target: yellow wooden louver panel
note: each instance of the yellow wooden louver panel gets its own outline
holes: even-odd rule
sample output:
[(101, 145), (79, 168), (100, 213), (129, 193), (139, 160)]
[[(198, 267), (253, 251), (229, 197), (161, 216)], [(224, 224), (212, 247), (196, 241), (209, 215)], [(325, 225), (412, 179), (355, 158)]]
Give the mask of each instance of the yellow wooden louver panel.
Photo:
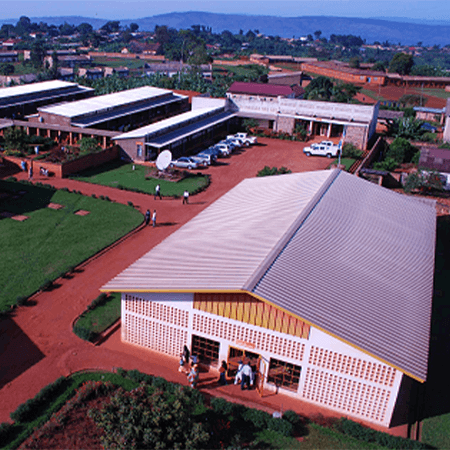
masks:
[(194, 308), (205, 312), (239, 321), (245, 323), (258, 326), (286, 334), (303, 338), (308, 339), (310, 329), (309, 325), (300, 320), (273, 306), (257, 300), (246, 294), (206, 294), (200, 293), (194, 295)]

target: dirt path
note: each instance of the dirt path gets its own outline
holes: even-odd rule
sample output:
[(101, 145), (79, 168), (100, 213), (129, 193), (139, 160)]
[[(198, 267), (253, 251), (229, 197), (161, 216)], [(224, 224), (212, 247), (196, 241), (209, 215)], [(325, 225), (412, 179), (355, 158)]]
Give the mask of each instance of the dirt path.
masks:
[[(211, 174), (212, 183), (206, 191), (192, 197), (189, 205), (182, 205), (181, 199), (154, 200), (152, 196), (124, 191), (66, 179), (43, 179), (36, 177), (34, 181), (46, 182), (58, 188), (65, 187), (78, 190), (87, 195), (95, 194), (108, 196), (111, 200), (123, 203), (130, 201), (143, 213), (146, 209), (156, 209), (158, 217), (156, 228), (142, 226), (115, 245), (111, 246), (80, 266), (72, 279), (58, 279), (59, 288), (39, 294), (33, 298), (34, 306), (19, 308), (14, 316), (1, 322), (0, 351), (0, 422), (10, 421), (9, 414), (45, 386), (61, 376), (85, 369), (103, 369), (110, 370), (115, 367), (135, 369), (162, 376), (171, 381), (185, 382), (185, 377), (177, 372), (177, 360), (160, 354), (122, 343), (119, 330), (97, 348), (72, 334), (72, 322), (99, 293), (99, 288), (245, 178), (252, 177), (265, 165), (279, 167), (284, 166), (295, 172), (325, 169), (330, 163), (326, 158), (308, 158), (302, 154), (303, 144), (280, 140), (260, 139), (262, 145), (253, 147), (224, 160), (221, 165), (209, 168), (205, 171)], [(255, 390), (241, 397), (243, 402), (265, 404), (274, 409), (280, 408), (280, 402), (293, 403), (284, 396), (272, 396), (262, 402)], [(234, 387), (217, 388), (214, 382), (216, 374), (202, 374), (201, 380), (205, 389), (212, 389), (236, 399), (240, 392), (233, 394)], [(296, 401), (291, 408), (304, 411), (313, 409), (326, 414), (324, 410)], [(17, 177), (24, 178), (26, 174), (20, 173)]]

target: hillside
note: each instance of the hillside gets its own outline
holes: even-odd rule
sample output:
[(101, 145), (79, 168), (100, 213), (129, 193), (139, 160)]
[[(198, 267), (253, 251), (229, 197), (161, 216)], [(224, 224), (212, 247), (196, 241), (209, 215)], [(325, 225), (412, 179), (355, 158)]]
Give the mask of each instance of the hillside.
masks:
[[(259, 30), (262, 34), (284, 37), (298, 37), (312, 34), (318, 30), (322, 30), (322, 36), (327, 38), (332, 34), (351, 34), (362, 37), (369, 43), (376, 41), (413, 45), (420, 41), (427, 45), (438, 45), (442, 46), (450, 44), (450, 24), (444, 25), (404, 22), (405, 19), (393, 20), (332, 17), (320, 16), (298, 17), (284, 17), (251, 15), (221, 14), (202, 12), (189, 12), (177, 13), (172, 13), (131, 20), (124, 19), (119, 21), (122, 26), (128, 25), (133, 22), (138, 23), (140, 31), (153, 31), (156, 25), (165, 25), (178, 29), (183, 28), (185, 29), (197, 24), (211, 27), (215, 33), (227, 30), (237, 34), (242, 29), (244, 33), (250, 30)], [(90, 23), (96, 30), (108, 21), (106, 20), (74, 16), (68, 17), (35, 17), (29, 18), (34, 22), (45, 22), (49, 24), (60, 25), (65, 22), (76, 25), (85, 22)], [(0, 24), (7, 23), (15, 23), (14, 19), (0, 21)]]

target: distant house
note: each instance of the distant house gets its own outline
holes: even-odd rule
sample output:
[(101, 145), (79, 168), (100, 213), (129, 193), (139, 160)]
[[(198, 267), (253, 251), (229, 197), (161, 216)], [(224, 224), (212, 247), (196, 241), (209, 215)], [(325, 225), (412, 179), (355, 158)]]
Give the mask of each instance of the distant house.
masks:
[(116, 75), (120, 77), (125, 77), (129, 76), (129, 69), (126, 67), (116, 67), (118, 68), (110, 67), (105, 67), (104, 70), (104, 76), (107, 77), (111, 76)]
[(162, 46), (158, 43), (150, 43), (142, 42), (135, 40), (131, 40), (127, 48), (122, 49), (121, 53), (135, 53), (140, 54), (140, 53), (148, 55), (156, 55)]
[(0, 63), (9, 62), (17, 62), (18, 60), (18, 53), (15, 51), (5, 51), (1, 52), (0, 50)]
[[(87, 66), (91, 65), (92, 61), (91, 57), (88, 55), (67, 54), (67, 55), (57, 56), (57, 63), (59, 67), (67, 67), (71, 68), (83, 66)], [(44, 57), (44, 64), (48, 64), (49, 69), (54, 65), (53, 55)]]
[(94, 67), (96, 68), (79, 68), (78, 71), (78, 76), (84, 78), (85, 78), (93, 80), (103, 78), (103, 69), (98, 67)]
[(172, 77), (177, 75), (181, 72), (187, 72), (194, 68), (200, 71), (204, 79), (212, 81), (212, 64), (205, 64), (197, 66), (193, 66), (188, 64), (184, 64), (177, 62), (165, 62), (163, 63), (145, 63), (145, 72), (147, 76), (149, 76), (158, 73), (164, 75), (168, 77)]
[(420, 154), (419, 165), (419, 169), (428, 172), (438, 172), (441, 176), (441, 180), (443, 183), (443, 188), (448, 191), (450, 191), (450, 149), (442, 149), (434, 147), (435, 148), (425, 148), (421, 149)]

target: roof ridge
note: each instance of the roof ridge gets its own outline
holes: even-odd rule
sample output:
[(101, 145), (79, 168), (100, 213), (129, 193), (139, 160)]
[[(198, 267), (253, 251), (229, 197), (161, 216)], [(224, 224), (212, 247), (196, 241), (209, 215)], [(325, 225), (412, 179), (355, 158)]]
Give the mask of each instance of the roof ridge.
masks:
[(303, 209), (291, 225), (259, 265), (243, 287), (243, 289), (252, 293), (259, 281), (276, 259), (281, 252), (286, 246), (300, 227), (310, 214), (341, 172), (341, 169), (335, 169), (326, 180)]

